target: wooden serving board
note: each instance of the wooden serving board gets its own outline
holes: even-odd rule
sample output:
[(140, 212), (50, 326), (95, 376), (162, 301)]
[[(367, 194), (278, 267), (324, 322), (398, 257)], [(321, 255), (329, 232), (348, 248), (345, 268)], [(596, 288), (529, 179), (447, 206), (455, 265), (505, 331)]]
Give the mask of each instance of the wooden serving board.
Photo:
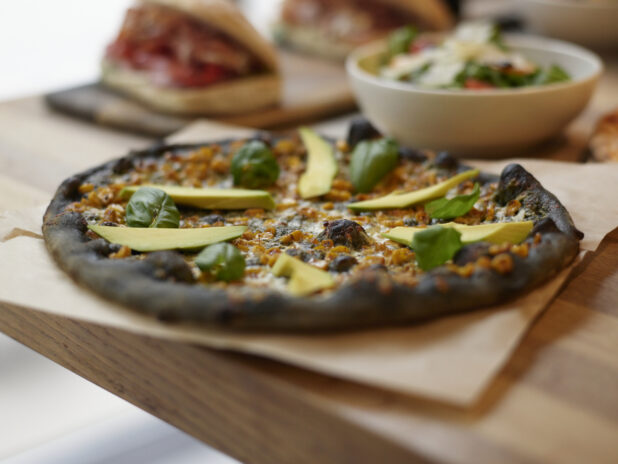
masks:
[[(347, 78), (342, 64), (318, 59), (303, 55), (282, 51), (280, 54), (283, 78), (283, 92), (281, 105), (247, 114), (214, 118), (221, 122), (264, 129), (283, 128), (354, 110), (356, 106), (355, 99), (348, 85)], [(92, 83), (56, 92), (46, 95), (46, 102), (54, 110), (98, 124), (136, 133), (144, 134), (156, 137), (163, 137), (182, 128), (191, 122), (194, 118), (158, 113), (141, 104), (127, 98), (106, 88), (99, 83)]]

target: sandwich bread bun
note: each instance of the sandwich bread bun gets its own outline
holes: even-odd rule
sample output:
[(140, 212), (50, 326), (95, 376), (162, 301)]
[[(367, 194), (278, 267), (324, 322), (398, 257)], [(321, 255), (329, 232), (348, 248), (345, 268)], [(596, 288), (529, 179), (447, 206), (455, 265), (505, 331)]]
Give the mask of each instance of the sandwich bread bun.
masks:
[[(137, 9), (153, 9), (163, 12), (161, 16), (165, 22), (170, 17), (184, 21), (188, 19), (194, 29), (196, 24), (207, 26), (220, 42), (230, 41), (232, 50), (236, 50), (251, 57), (251, 68), (238, 73), (234, 72), (205, 84), (189, 80), (189, 85), (179, 85), (175, 82), (169, 82), (165, 76), (161, 79), (154, 74), (161, 73), (160, 68), (168, 65), (157, 66), (156, 55), (148, 55), (154, 64), (143, 67), (118, 57), (125, 50), (118, 43), (124, 32), (120, 32), (119, 38), (108, 48), (108, 52), (102, 62), (102, 84), (136, 99), (161, 112), (183, 115), (230, 115), (253, 111), (276, 104), (280, 101), (281, 87), (278, 58), (274, 48), (252, 26), (233, 3), (225, 0), (141, 0), (136, 5)], [(175, 42), (188, 39), (170, 36), (171, 48)], [(114, 46), (122, 51), (111, 55), (109, 50)], [(192, 44), (185, 44), (179, 48), (193, 50)], [(214, 68), (221, 74), (227, 73), (226, 68)], [(225, 47), (220, 46), (218, 53), (225, 53)], [(132, 19), (127, 17), (125, 25)]]
[(343, 59), (356, 47), (365, 43), (382, 37), (392, 30), (408, 24), (414, 25), (425, 31), (439, 31), (448, 29), (453, 26), (454, 20), (451, 11), (443, 0), (284, 0), (281, 17), (274, 29), (274, 36), (277, 41), (299, 51), (334, 59)]

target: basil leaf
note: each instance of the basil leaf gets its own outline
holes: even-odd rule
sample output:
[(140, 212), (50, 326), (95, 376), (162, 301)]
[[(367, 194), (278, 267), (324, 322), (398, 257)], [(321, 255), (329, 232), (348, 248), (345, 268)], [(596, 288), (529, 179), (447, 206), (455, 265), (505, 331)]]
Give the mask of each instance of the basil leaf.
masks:
[(177, 228), (179, 228), (180, 214), (171, 197), (161, 189), (150, 187), (140, 187), (131, 197), (126, 208), (126, 222), (129, 227)]
[(221, 280), (227, 282), (240, 279), (244, 275), (245, 263), (245, 259), (238, 249), (229, 243), (218, 243), (209, 246), (200, 252), (196, 258), (195, 263), (203, 272), (209, 273), (217, 280)]
[(451, 199), (442, 198), (425, 203), (425, 209), (426, 211), (432, 219), (452, 219), (463, 215), (470, 211), (474, 205), (478, 200), (480, 196), (480, 191), (479, 184), (475, 183), (474, 188), (472, 193), (464, 195), (459, 195)]
[(404, 27), (403, 27), (396, 30), (391, 33), (388, 39), (388, 50), (390, 57), (408, 52), (413, 41), (416, 37), (418, 33), (417, 29), (409, 25)]
[(387, 138), (383, 138), (378, 140), (369, 140), (363, 141), (357, 144), (352, 154), (350, 164), (350, 179), (356, 191), (363, 193), (370, 192), (377, 183), (387, 174), (395, 168), (398, 162), (398, 145), (393, 139)]
[(250, 189), (258, 189), (267, 187), (275, 183), (279, 176), (280, 172), (279, 166), (271, 150), (262, 141), (254, 140), (247, 143), (236, 152), (231, 162), (231, 170), (235, 184)]
[(461, 233), (453, 228), (444, 227), (437, 225), (415, 233), (410, 247), (415, 251), (416, 259), (420, 268), (426, 271), (443, 264), (452, 258), (455, 254), (463, 245), (461, 238)]

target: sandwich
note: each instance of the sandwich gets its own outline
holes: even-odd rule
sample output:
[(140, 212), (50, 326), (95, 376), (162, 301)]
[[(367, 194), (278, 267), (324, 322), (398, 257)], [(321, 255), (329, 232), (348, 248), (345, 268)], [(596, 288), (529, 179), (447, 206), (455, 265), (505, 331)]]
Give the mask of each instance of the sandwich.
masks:
[(102, 63), (102, 80), (103, 84), (138, 100), (159, 111), (183, 115), (230, 115), (253, 111), (279, 103), (281, 89), (278, 59), (273, 48), (250, 24), (233, 3), (223, 0), (142, 0), (128, 10), (118, 36), (107, 48)]
[(411, 24), (424, 31), (436, 31), (448, 29), (453, 25), (453, 16), (444, 0), (284, 0), (280, 17), (274, 28), (274, 35), (276, 40), (297, 50), (329, 58), (342, 59), (357, 46), (383, 37), (394, 29)]

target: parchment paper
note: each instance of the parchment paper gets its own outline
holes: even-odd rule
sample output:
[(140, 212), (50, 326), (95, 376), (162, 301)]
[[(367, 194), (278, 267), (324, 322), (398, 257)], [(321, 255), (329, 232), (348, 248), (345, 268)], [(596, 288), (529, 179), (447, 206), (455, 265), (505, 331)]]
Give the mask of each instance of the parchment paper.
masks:
[[(330, 375), (404, 393), (424, 396), (462, 406), (472, 404), (504, 363), (534, 320), (558, 292), (573, 266), (563, 271), (550, 282), (522, 298), (499, 307), (446, 318), (426, 324), (401, 328), (313, 336), (234, 334), (193, 327), (167, 325), (116, 306), (78, 287), (56, 267), (47, 254), (42, 240), (16, 233), (15, 229), (40, 234), (41, 208), (0, 216), (0, 240), (8, 235), (12, 238), (0, 244), (0, 300), (72, 318), (120, 328), (137, 333), (206, 345), (210, 347), (257, 354)], [(585, 250), (594, 250), (605, 235), (618, 226), (618, 165), (586, 165), (526, 160), (520, 162), (563, 201), (573, 216), (577, 225), (586, 235), (581, 247)], [(489, 171), (498, 172), (507, 161), (474, 163)], [(190, 133), (193, 140), (199, 135), (193, 127)]]

